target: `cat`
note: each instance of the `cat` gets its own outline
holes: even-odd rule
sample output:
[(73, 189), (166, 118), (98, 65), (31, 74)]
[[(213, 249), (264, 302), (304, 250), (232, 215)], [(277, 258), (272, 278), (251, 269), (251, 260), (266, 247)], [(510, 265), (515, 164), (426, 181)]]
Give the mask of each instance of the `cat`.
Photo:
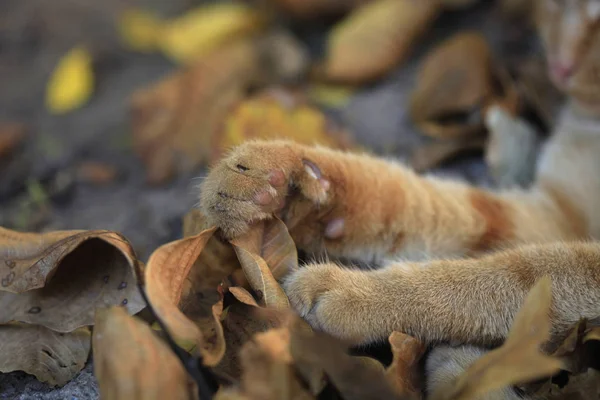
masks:
[[(343, 268), (333, 262), (310, 263), (287, 277), (284, 287), (295, 310), (314, 327), (358, 345), (383, 340), (393, 331), (405, 332), (429, 343), (463, 343), (463, 347), (439, 346), (432, 351), (426, 364), (429, 391), (445, 386), (484, 351), (482, 346), (494, 345), (505, 339), (514, 317), (529, 290), (541, 276), (549, 275), (553, 286), (552, 337), (560, 338), (581, 318), (587, 318), (592, 325), (600, 325), (600, 240), (600, 189), (600, 90), (596, 71), (600, 66), (600, 44), (596, 28), (600, 6), (598, 0), (536, 0), (536, 18), (541, 39), (546, 49), (552, 80), (570, 97), (539, 159), (534, 183), (530, 188), (495, 191), (480, 189), (458, 181), (429, 176), (420, 176), (401, 164), (370, 155), (339, 151), (317, 146), (306, 146), (287, 141), (252, 141), (241, 144), (215, 165), (201, 185), (200, 204), (210, 223), (218, 226), (228, 239), (244, 233), (251, 222), (278, 216), (285, 222), (297, 246), (306, 252), (379, 264), (383, 267), (370, 270)], [(493, 131), (504, 111), (494, 106), (486, 115), (486, 124)], [(523, 398), (510, 388), (506, 388), (486, 398)]]

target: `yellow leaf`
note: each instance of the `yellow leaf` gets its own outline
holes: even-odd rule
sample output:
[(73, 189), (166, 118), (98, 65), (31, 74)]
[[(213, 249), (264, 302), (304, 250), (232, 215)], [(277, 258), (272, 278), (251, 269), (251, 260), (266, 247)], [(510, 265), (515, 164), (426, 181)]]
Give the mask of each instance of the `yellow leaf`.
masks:
[(71, 50), (60, 60), (53, 73), (48, 83), (46, 97), (46, 106), (53, 114), (62, 114), (73, 110), (83, 105), (90, 97), (93, 91), (93, 86), (94, 80), (92, 68), (92, 58), (88, 51), (82, 47), (76, 47)]
[(206, 54), (231, 39), (258, 31), (264, 26), (265, 19), (263, 15), (242, 4), (234, 3), (218, 3), (199, 7), (167, 23), (162, 32), (159, 45), (163, 52), (170, 58), (179, 63), (186, 63)]
[(349, 102), (356, 89), (350, 86), (327, 84), (314, 84), (309, 87), (309, 95), (312, 100), (319, 104), (334, 108), (343, 107)]
[(158, 43), (163, 27), (163, 22), (152, 13), (139, 9), (130, 9), (125, 11), (120, 15), (118, 23), (118, 28), (121, 39), (126, 46), (136, 51), (145, 52), (151, 52), (158, 49)]

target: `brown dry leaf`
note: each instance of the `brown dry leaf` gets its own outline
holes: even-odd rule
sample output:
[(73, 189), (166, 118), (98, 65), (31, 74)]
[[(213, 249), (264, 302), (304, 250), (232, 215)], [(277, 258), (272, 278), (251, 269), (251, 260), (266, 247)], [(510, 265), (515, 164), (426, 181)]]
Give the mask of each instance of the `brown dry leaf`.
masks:
[(290, 351), (295, 364), (307, 383), (318, 379), (322, 370), (341, 395), (345, 400), (394, 399), (403, 399), (395, 391), (393, 386), (386, 378), (384, 369), (376, 362), (370, 361), (365, 361), (364, 357), (352, 357), (347, 352), (348, 346), (335, 338), (320, 332), (314, 332), (307, 327), (306, 323), (293, 315), (288, 323), (291, 334), (290, 345)]
[(146, 166), (148, 181), (155, 184), (163, 183), (181, 171), (187, 171), (208, 160), (213, 135), (233, 104), (243, 96), (244, 88), (252, 82), (258, 74), (258, 62), (254, 44), (251, 40), (244, 40), (219, 49), (186, 68), (171, 75), (151, 87), (135, 92), (132, 99), (133, 137), (135, 150)]
[(453, 140), (435, 140), (416, 148), (411, 158), (411, 166), (418, 172), (424, 172), (437, 166), (453, 158), (465, 153), (475, 152), (483, 150), (486, 144), (485, 138), (481, 137), (465, 139), (460, 138)]
[(435, 1), (391, 0), (377, 0), (365, 4), (353, 11), (351, 15), (335, 26), (329, 35), (325, 60), (314, 69), (316, 77), (331, 81), (358, 84), (369, 82), (384, 76), (406, 59), (420, 35), (425, 32), (442, 7)]
[(95, 308), (123, 304), (132, 315), (139, 312), (145, 305), (136, 285), (135, 275), (141, 267), (129, 242), (121, 235), (115, 232), (101, 230), (89, 231), (57, 231), (45, 233), (22, 233), (0, 228), (0, 323), (15, 321), (41, 325), (59, 332), (70, 332), (80, 327), (93, 324)]
[(226, 119), (223, 127), (223, 131), (216, 140), (211, 158), (212, 163), (218, 160), (226, 150), (247, 140), (254, 139), (291, 139), (299, 143), (308, 145), (319, 144), (329, 147), (348, 149), (356, 147), (351, 137), (348, 133), (337, 127), (317, 108), (309, 104), (302, 94), (275, 87), (263, 91), (239, 104)]
[[(222, 300), (216, 288), (219, 282), (231, 272), (218, 269), (222, 266), (217, 265), (215, 270), (198, 268), (207, 264), (198, 262), (206, 245), (213, 236), (216, 228), (212, 227), (196, 235), (163, 245), (151, 255), (145, 270), (145, 289), (149, 299), (157, 315), (169, 329), (169, 333), (180, 343), (183, 343), (185, 348), (196, 347), (202, 355), (205, 364), (211, 366), (217, 364), (226, 350), (219, 320), (222, 309)], [(212, 285), (204, 282), (211, 280)]]
[(93, 337), (94, 372), (99, 384), (101, 398), (114, 400), (123, 399), (198, 399), (197, 389), (179, 360), (165, 343), (155, 335), (150, 327), (137, 318), (129, 316), (120, 306), (107, 309), (98, 309)]
[(0, 160), (8, 156), (22, 143), (26, 136), (27, 132), (25, 125), (18, 123), (0, 123)]
[(487, 108), (493, 104), (501, 104), (514, 114), (518, 105), (517, 95), (506, 73), (495, 66), (490, 49), (484, 37), (480, 33), (467, 32), (457, 34), (443, 42), (430, 52), (423, 63), (418, 76), (416, 86), (411, 96), (410, 113), (412, 120), (425, 135), (442, 139), (452, 139), (472, 137), (484, 133), (483, 117)]
[(245, 289), (241, 287), (230, 287), (228, 290), (237, 300), (244, 304), (256, 307), (260, 307), (256, 301), (252, 295)]
[(326, 1), (320, 0), (270, 0), (285, 11), (296, 17), (306, 19), (327, 16), (339, 15), (347, 12), (363, 4), (373, 0), (330, 0)]
[(118, 177), (118, 169), (112, 165), (106, 163), (89, 161), (80, 164), (77, 170), (77, 176), (80, 181), (97, 185), (105, 185), (111, 183)]
[(241, 379), (241, 390), (248, 398), (257, 400), (314, 399), (310, 394), (303, 389), (298, 377), (292, 367), (292, 357), (290, 353), (290, 331), (286, 328), (279, 328), (255, 335), (252, 340), (245, 344), (240, 353), (241, 365), (243, 372)]
[(148, 181), (155, 184), (163, 183), (173, 177), (176, 173), (189, 171), (204, 163), (208, 162), (225, 118), (233, 106), (244, 97), (248, 89), (259, 84), (287, 79), (302, 72), (305, 61), (301, 55), (303, 47), (286, 34), (274, 30), (263, 36), (241, 39), (216, 50), (192, 64), (150, 87), (137, 91), (132, 98), (132, 117), (134, 148), (146, 166)]
[(284, 223), (276, 218), (266, 221), (261, 221), (253, 226), (248, 233), (231, 241), (246, 276), (251, 286), (257, 294), (259, 305), (276, 308), (289, 308), (289, 302), (285, 293), (276, 280), (297, 269), (297, 253), (295, 245)]
[(543, 122), (549, 132), (555, 125), (557, 116), (560, 115), (560, 109), (563, 105), (565, 96), (551, 81), (548, 75), (546, 61), (543, 56), (532, 56), (517, 65), (514, 72), (516, 76), (516, 84), (523, 101), (531, 107), (536, 114)]
[(540, 389), (536, 391), (532, 398), (538, 398), (546, 400), (597, 400), (600, 396), (600, 372), (594, 369), (590, 369), (581, 374), (569, 377), (568, 383), (562, 388), (549, 381), (544, 384)]
[(541, 378), (548, 377), (558, 372), (564, 364), (555, 357), (547, 356), (540, 351), (540, 346), (545, 343), (550, 337), (551, 322), (549, 317), (551, 301), (551, 280), (547, 275), (538, 281), (530, 291), (515, 318), (510, 332), (504, 344), (499, 348), (489, 352), (471, 365), (457, 380), (450, 390), (439, 391), (433, 394), (433, 399), (471, 399), (499, 389), (505, 386), (526, 382)]
[(572, 374), (579, 374), (585, 372), (589, 367), (600, 366), (597, 361), (600, 356), (600, 328), (596, 327), (589, 327), (587, 319), (581, 319), (572, 329), (570, 333), (551, 355), (559, 359), (563, 362), (562, 369)]
[(421, 399), (421, 386), (419, 380), (418, 364), (426, 350), (426, 345), (414, 337), (398, 332), (393, 332), (388, 339), (392, 349), (393, 355), (393, 359), (392, 363), (386, 372), (386, 377), (395, 389), (397, 393), (406, 398), (417, 399)]
[(47, 383), (53, 386), (62, 386), (68, 382), (84, 367), (89, 354), (91, 345), (89, 328), (83, 327), (68, 333), (59, 333), (41, 326), (18, 323), (11, 323), (0, 326), (0, 372), (24, 371), (35, 376), (39, 381)]

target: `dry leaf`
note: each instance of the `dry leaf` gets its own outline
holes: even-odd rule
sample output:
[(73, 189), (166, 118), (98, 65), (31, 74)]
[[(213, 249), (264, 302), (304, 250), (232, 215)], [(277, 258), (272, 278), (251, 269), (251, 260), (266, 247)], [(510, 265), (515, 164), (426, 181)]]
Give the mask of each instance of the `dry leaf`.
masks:
[(167, 22), (160, 33), (159, 46), (166, 55), (178, 63), (189, 63), (206, 55), (215, 49), (237, 38), (253, 34), (263, 30), (266, 25), (267, 17), (258, 11), (245, 4), (237, 2), (224, 3), (220, 2), (200, 6), (187, 12), (183, 15)]
[(216, 139), (214, 151), (211, 158), (212, 163), (217, 161), (226, 150), (247, 140), (254, 139), (271, 139), (286, 138), (308, 145), (319, 144), (329, 147), (348, 149), (354, 147), (354, 143), (350, 135), (337, 127), (319, 110), (311, 105), (299, 94), (277, 88), (273, 88), (263, 91), (238, 105), (225, 120), (223, 132)]
[[(216, 228), (210, 228), (196, 235), (163, 245), (152, 253), (145, 270), (145, 290), (152, 306), (157, 315), (169, 329), (169, 333), (179, 342), (193, 343), (203, 356), (204, 363), (209, 366), (217, 364), (224, 353), (224, 346), (222, 334), (218, 320), (222, 309), (222, 304), (219, 300), (216, 289), (217, 283), (213, 287), (212, 296), (207, 292), (199, 291), (198, 284), (204, 276), (209, 276), (211, 271), (203, 270), (193, 270), (198, 265), (197, 261)], [(191, 315), (184, 314), (184, 309)]]
[(347, 354), (347, 346), (337, 339), (320, 332), (314, 332), (303, 327), (307, 324), (295, 317), (289, 324), (291, 333), (290, 346), (290, 351), (293, 359), (297, 366), (301, 365), (300, 372), (309, 383), (315, 379), (306, 376), (306, 372), (319, 376), (320, 371), (324, 371), (326, 375), (337, 390), (345, 400), (394, 399), (401, 399), (402, 397), (396, 394), (393, 387), (386, 378), (383, 368), (376, 363), (366, 362), (363, 357), (353, 357)]
[(252, 295), (245, 289), (241, 287), (231, 287), (227, 289), (229, 290), (229, 292), (239, 301), (244, 304), (256, 307), (260, 307)]
[(423, 63), (417, 79), (417, 84), (411, 96), (410, 114), (411, 118), (423, 133), (434, 138), (451, 139), (472, 137), (484, 133), (483, 117), (487, 108), (493, 104), (501, 104), (512, 113), (516, 114), (517, 96), (506, 73), (495, 67), (491, 52), (484, 37), (477, 33), (467, 32), (455, 35), (443, 42), (430, 52)]
[(173, 177), (177, 172), (188, 171), (208, 160), (213, 136), (232, 105), (242, 97), (244, 88), (252, 82), (257, 75), (258, 62), (253, 42), (248, 40), (239, 42), (215, 51), (211, 55), (168, 77), (154, 86), (137, 91), (133, 97), (132, 104), (134, 148), (146, 166), (148, 181), (155, 184), (162, 183)]
[(60, 332), (69, 332), (80, 327), (93, 324), (95, 308), (99, 307), (122, 304), (133, 314), (141, 310), (145, 305), (137, 288), (134, 270), (141, 268), (129, 243), (124, 237), (115, 232), (99, 230), (93, 231), (57, 231), (40, 234), (34, 233), (22, 233), (0, 228), (0, 323), (15, 321), (41, 325)]
[(6, 373), (19, 370), (34, 375), (39, 381), (47, 383), (53, 386), (61, 386), (67, 383), (84, 367), (89, 354), (91, 345), (89, 328), (84, 327), (68, 333), (58, 333), (41, 326), (17, 323), (0, 325), (0, 372)]
[(453, 140), (434, 140), (427, 143), (420, 147), (416, 148), (411, 158), (411, 165), (414, 170), (418, 172), (424, 172), (440, 165), (464, 153), (477, 152), (481, 152), (487, 143), (484, 137), (479, 138), (468, 138), (466, 139), (460, 138)]
[(359, 84), (368, 82), (382, 77), (396, 67), (408, 56), (418, 37), (422, 34), (437, 15), (440, 8), (436, 1), (392, 0), (376, 0), (363, 5), (355, 10), (351, 15), (335, 26), (329, 35), (327, 43), (326, 57), (322, 64), (316, 67), (315, 73), (317, 77), (332, 81)]
[(564, 102), (565, 96), (551, 81), (548, 75), (546, 61), (543, 56), (532, 56), (516, 66), (514, 73), (516, 76), (516, 84), (519, 92), (524, 101), (535, 113), (543, 122), (548, 132), (552, 131)]
[(417, 399), (421, 399), (421, 386), (419, 380), (419, 374), (418, 365), (427, 348), (424, 343), (413, 337), (399, 332), (393, 332), (388, 339), (393, 353), (393, 359), (392, 363), (385, 373), (388, 380), (395, 389), (397, 393), (406, 398)]
[(167, 345), (152, 332), (151, 328), (138, 319), (130, 316), (120, 307), (114, 307), (107, 309), (98, 309), (93, 337), (94, 372), (99, 384), (101, 398), (114, 400), (123, 399), (198, 399), (197, 389), (179, 360)]
[(152, 13), (141, 9), (131, 8), (123, 11), (119, 16), (117, 26), (122, 42), (129, 48), (136, 51), (143, 52), (152, 52), (158, 49), (158, 45), (163, 27), (163, 22), (156, 16)]
[(538, 398), (546, 400), (597, 400), (600, 396), (600, 372), (596, 370), (590, 369), (583, 373), (575, 376), (570, 376), (568, 381), (564, 387), (556, 385), (549, 381), (545, 383), (542, 387), (533, 394), (531, 398)]
[(515, 318), (507, 339), (501, 347), (488, 353), (473, 363), (457, 380), (453, 387), (433, 394), (433, 399), (471, 399), (502, 388), (508, 386), (550, 376), (559, 371), (563, 364), (556, 358), (541, 353), (540, 348), (550, 337), (551, 322), (549, 317), (551, 302), (551, 281), (549, 277), (545, 276), (538, 281), (530, 291)]
[(286, 328), (280, 328), (257, 334), (253, 339), (246, 343), (240, 352), (241, 364), (243, 372), (241, 379), (241, 392), (250, 399), (261, 400), (300, 399), (315, 399), (304, 390), (292, 366), (292, 358), (290, 352), (290, 331)]
[(88, 161), (80, 164), (77, 170), (77, 176), (80, 181), (97, 185), (105, 185), (114, 181), (118, 174), (117, 168), (109, 164), (100, 162)]
[(88, 50), (82, 47), (75, 47), (60, 59), (52, 74), (48, 83), (46, 95), (46, 106), (52, 114), (62, 114), (73, 110), (85, 104), (92, 95), (94, 83), (94, 77), (92, 69), (92, 58)]
[(17, 123), (0, 123), (0, 160), (9, 156), (15, 149), (21, 145), (26, 136), (26, 128), (23, 124)]
[(320, 0), (270, 0), (282, 9), (296, 17), (301, 18), (312, 18), (342, 14), (373, 0), (330, 0), (326, 1)]

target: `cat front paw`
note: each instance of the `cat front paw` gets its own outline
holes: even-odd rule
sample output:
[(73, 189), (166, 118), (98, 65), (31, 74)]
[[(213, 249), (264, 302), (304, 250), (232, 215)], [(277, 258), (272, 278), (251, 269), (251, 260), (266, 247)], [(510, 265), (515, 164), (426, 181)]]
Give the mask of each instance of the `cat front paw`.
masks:
[(329, 181), (323, 178), (319, 169), (313, 162), (304, 158), (301, 146), (292, 142), (282, 141), (255, 141), (245, 143), (233, 149), (232, 152), (214, 166), (201, 186), (200, 205), (210, 224), (219, 227), (226, 238), (233, 238), (246, 232), (249, 226), (253, 222), (270, 218), (285, 207), (288, 193), (292, 185), (300, 187), (305, 196), (316, 201), (325, 201), (329, 190)]
[(312, 264), (301, 268), (289, 276), (284, 283), (284, 288), (292, 306), (313, 328), (323, 331), (354, 344), (364, 344), (380, 339), (381, 335), (381, 321), (377, 321), (379, 302), (376, 282), (368, 272), (341, 268), (334, 264)]

